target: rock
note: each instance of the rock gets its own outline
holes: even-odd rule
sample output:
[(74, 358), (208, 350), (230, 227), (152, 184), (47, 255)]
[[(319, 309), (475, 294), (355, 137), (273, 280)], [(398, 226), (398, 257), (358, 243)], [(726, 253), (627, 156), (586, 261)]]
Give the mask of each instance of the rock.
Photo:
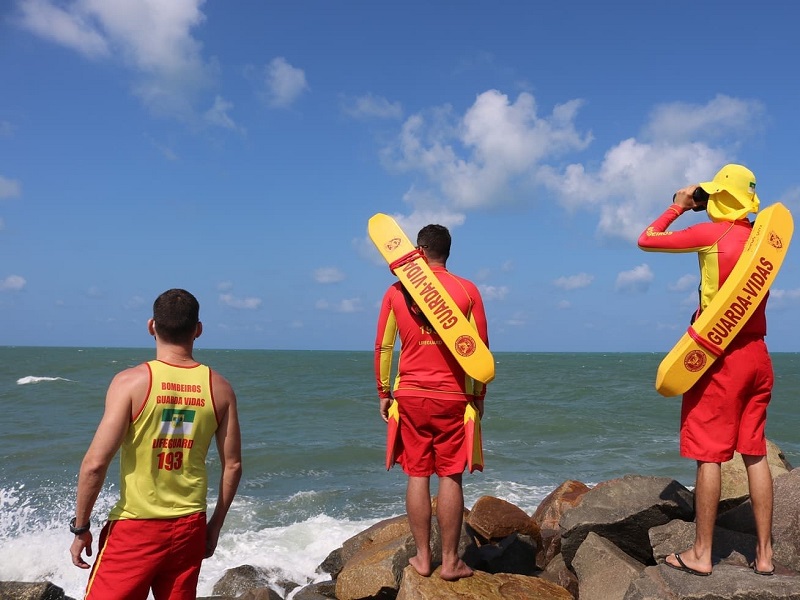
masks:
[[(721, 501), (724, 507), (732, 501), (741, 500), (749, 496), (749, 490), (746, 469), (741, 454), (736, 452), (731, 460), (721, 464), (722, 479), (721, 484)], [(773, 479), (788, 472), (792, 469), (780, 448), (771, 441), (767, 440), (767, 459)]]
[(558, 554), (550, 560), (546, 568), (539, 576), (543, 579), (550, 581), (568, 590), (574, 599), (579, 599), (579, 588), (577, 576), (566, 565), (561, 554)]
[(580, 600), (622, 600), (633, 581), (637, 579), (646, 566), (635, 560), (623, 552), (608, 540), (590, 531), (576, 553), (572, 565), (578, 578), (580, 593)]
[[(800, 504), (800, 468), (796, 468), (786, 474), (776, 477), (773, 481), (773, 526), (772, 530), (773, 538), (774, 560), (779, 564), (787, 567), (795, 571), (800, 571), (800, 514), (797, 509)], [(717, 521), (718, 525), (755, 536), (755, 527), (751, 503), (749, 498), (746, 502), (720, 515)]]
[(336, 599), (335, 590), (336, 585), (335, 581), (324, 581), (305, 586), (295, 593), (291, 600), (321, 600)]
[(283, 598), (280, 594), (268, 587), (258, 588), (249, 590), (240, 596), (237, 597), (237, 600), (283, 600)]
[(778, 575), (771, 577), (756, 576), (748, 567), (720, 564), (715, 567), (711, 576), (700, 577), (687, 574), (663, 565), (647, 567), (637, 580), (633, 582), (625, 595), (623, 600), (800, 600), (800, 577)]
[(23, 583), (25, 582), (0, 582), (0, 600), (73, 600), (65, 595), (63, 589), (49, 582)]
[[(650, 528), (649, 537), (655, 562), (660, 563), (670, 554), (683, 551), (692, 546), (695, 539), (695, 523), (678, 520), (673, 520), (667, 524)], [(756, 538), (751, 535), (715, 526), (712, 544), (712, 563), (723, 561), (744, 566), (753, 561), (755, 557)]]
[(591, 530), (610, 541), (624, 552), (643, 564), (654, 564), (647, 531), (652, 527), (664, 524), (676, 518), (690, 521), (693, 517), (693, 496), (688, 489), (676, 481), (668, 478), (627, 475), (622, 478), (606, 481), (586, 492), (578, 505), (564, 514), (560, 523), (562, 534), (561, 549), (566, 565), (571, 568), (574, 555)]
[(383, 543), (387, 540), (410, 534), (410, 528), (406, 514), (383, 520), (345, 541), (341, 547), (333, 550), (317, 569), (330, 575), (335, 579), (346, 563), (359, 551), (371, 545)]
[(537, 548), (536, 541), (529, 536), (513, 533), (502, 540), (485, 543), (481, 545), (473, 544), (467, 547), (462, 556), (464, 561), (472, 568), (491, 573), (505, 572), (526, 575), (532, 575), (539, 570), (535, 562)]
[(236, 597), (247, 591), (258, 588), (264, 588), (269, 586), (269, 577), (272, 571), (267, 569), (255, 567), (250, 565), (241, 565), (241, 566), (229, 569), (225, 573), (214, 585), (212, 591), (213, 595), (230, 596)]
[(505, 538), (513, 533), (517, 533), (529, 536), (538, 541), (540, 538), (539, 527), (535, 521), (524, 511), (510, 502), (489, 496), (479, 498), (465, 519), (466, 524), (485, 540), (497, 540)]
[(540, 528), (541, 544), (537, 552), (536, 563), (540, 569), (544, 569), (549, 562), (561, 552), (561, 532), (559, 524), (564, 513), (579, 504), (583, 496), (590, 488), (585, 484), (575, 480), (567, 480), (547, 496), (538, 506), (532, 517)]
[(567, 480), (550, 493), (538, 506), (532, 517), (541, 529), (559, 529), (559, 523), (564, 513), (580, 503), (585, 493), (591, 489), (582, 482), (575, 480)]
[(357, 600), (371, 598), (393, 597), (399, 588), (403, 570), (408, 564), (409, 558), (415, 554), (415, 547), (413, 538), (410, 533), (396, 538), (366, 545), (347, 562), (337, 577), (335, 589), (338, 600)]
[(444, 581), (438, 575), (438, 569), (431, 577), (422, 577), (410, 566), (404, 571), (402, 584), (396, 600), (442, 600), (456, 598), (463, 600), (573, 600), (572, 595), (565, 589), (541, 578), (512, 574), (492, 574), (476, 571), (473, 576), (453, 582)]

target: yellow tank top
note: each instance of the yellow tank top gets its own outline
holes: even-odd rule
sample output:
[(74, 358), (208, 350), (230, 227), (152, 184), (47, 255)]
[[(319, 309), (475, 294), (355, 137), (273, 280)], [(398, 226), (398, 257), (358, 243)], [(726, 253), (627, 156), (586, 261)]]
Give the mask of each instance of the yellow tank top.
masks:
[(157, 361), (147, 362), (150, 371), (151, 381), (148, 396), (140, 412), (131, 422), (121, 448), (120, 463), (121, 498), (110, 512), (109, 520), (173, 518), (205, 511), (207, 503), (207, 486), (206, 455), (218, 425), (211, 387), (210, 370), (208, 366), (180, 367)]

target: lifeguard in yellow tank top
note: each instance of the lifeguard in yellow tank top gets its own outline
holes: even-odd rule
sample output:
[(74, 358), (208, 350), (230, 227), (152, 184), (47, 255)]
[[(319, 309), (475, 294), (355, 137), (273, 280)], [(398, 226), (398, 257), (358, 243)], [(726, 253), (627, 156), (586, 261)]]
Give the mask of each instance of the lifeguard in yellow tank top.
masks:
[(218, 420), (214, 405), (209, 366), (179, 367), (155, 360), (147, 363), (151, 376), (149, 394), (139, 414), (134, 418), (122, 444), (120, 457), (121, 497), (109, 514), (109, 520), (173, 518), (206, 511), (207, 473), (205, 462), (208, 449), (218, 427)]

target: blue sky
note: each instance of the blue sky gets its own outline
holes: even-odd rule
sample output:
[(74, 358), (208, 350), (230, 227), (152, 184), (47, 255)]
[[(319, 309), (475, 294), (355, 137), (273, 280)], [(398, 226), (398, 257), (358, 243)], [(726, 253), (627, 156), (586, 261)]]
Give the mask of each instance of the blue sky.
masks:
[[(667, 351), (684, 331), (695, 304), (698, 279), (696, 256), (644, 253), (635, 246), (639, 232), (668, 205), (676, 188), (707, 180), (726, 162), (740, 162), (754, 170), (763, 206), (780, 200), (796, 213), (800, 206), (797, 134), (800, 129), (800, 92), (794, 66), (800, 56), (794, 8), (782, 1), (742, 7), (726, 2), (408, 2), (179, 0), (12, 0), (0, 12), (0, 345), (150, 346), (145, 327), (155, 295), (171, 287), (184, 287), (199, 296), (205, 329), (199, 348), (369, 350), (373, 346), (378, 303), (393, 278), (366, 235), (367, 219), (378, 211), (394, 215), (412, 238), (429, 221), (449, 226), (454, 238), (449, 268), (479, 284), (487, 306), (491, 347), (499, 351)], [(800, 274), (797, 245), (792, 246), (770, 297), (768, 342), (772, 351), (797, 351)], [(692, 214), (677, 221), (683, 227), (703, 217)]]

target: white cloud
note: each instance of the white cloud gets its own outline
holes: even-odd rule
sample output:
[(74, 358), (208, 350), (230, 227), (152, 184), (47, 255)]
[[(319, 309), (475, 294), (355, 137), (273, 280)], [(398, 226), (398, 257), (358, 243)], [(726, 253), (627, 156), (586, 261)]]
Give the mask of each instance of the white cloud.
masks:
[(617, 277), (615, 287), (616, 291), (629, 292), (641, 292), (646, 291), (655, 277), (650, 268), (647, 264), (642, 264), (628, 271), (620, 272)]
[(361, 119), (375, 118), (382, 119), (398, 119), (402, 117), (403, 113), (401, 102), (391, 102), (386, 98), (369, 93), (363, 96), (344, 100), (342, 107), (344, 113), (354, 118)]
[(758, 102), (718, 96), (702, 106), (679, 103), (667, 104), (657, 107), (643, 130), (642, 140), (631, 138), (622, 141), (607, 151), (599, 167), (590, 171), (581, 163), (572, 164), (561, 170), (546, 165), (537, 172), (537, 180), (557, 194), (563, 205), (572, 210), (592, 210), (600, 213), (598, 230), (601, 235), (634, 241), (656, 213), (657, 207), (666, 205), (674, 191), (688, 184), (707, 180), (724, 164), (733, 160), (737, 148), (745, 138), (760, 129), (764, 111), (763, 106)]
[(422, 200), (429, 194), (440, 197), (442, 202), (456, 210), (484, 207), (507, 201), (510, 196), (527, 196), (533, 193), (531, 171), (545, 159), (585, 148), (591, 140), (591, 134), (581, 134), (575, 129), (574, 121), (581, 103), (575, 100), (556, 106), (550, 116), (540, 117), (533, 96), (523, 91), (514, 102), (495, 89), (480, 94), (462, 117), (454, 116), (452, 108), (447, 106), (413, 115), (405, 121), (394, 145), (383, 150), (383, 159), (388, 168), (421, 173), (435, 191), (409, 196), (414, 206), (423, 206)]
[(579, 273), (579, 274), (568, 276), (563, 276), (557, 279), (553, 282), (556, 287), (568, 291), (588, 287), (594, 279), (594, 276), (586, 273)]
[(18, 291), (24, 288), (27, 282), (24, 278), (18, 275), (9, 275), (4, 279), (0, 281), (0, 291)]
[(764, 110), (762, 102), (743, 100), (723, 95), (718, 95), (704, 105), (677, 102), (659, 105), (652, 111), (651, 118), (644, 131), (645, 136), (651, 139), (678, 144), (699, 140), (716, 141), (732, 135), (749, 134), (757, 127)]
[(684, 292), (696, 287), (699, 279), (698, 275), (692, 274), (685, 274), (673, 283), (668, 285), (668, 290), (674, 292)]
[(148, 302), (143, 297), (139, 296), (133, 296), (124, 304), (124, 308), (128, 310), (137, 310), (143, 307), (147, 306)]
[(339, 269), (335, 267), (323, 267), (315, 270), (313, 274), (314, 280), (318, 283), (324, 284), (337, 283), (343, 281), (345, 277), (344, 273)]
[(327, 311), (347, 314), (361, 312), (363, 311), (363, 306), (361, 300), (357, 298), (350, 299), (343, 299), (336, 303), (332, 303), (324, 299), (317, 300), (315, 304), (315, 308), (322, 311)]
[(571, 308), (572, 306), (571, 302), (570, 302), (566, 300), (561, 301), (557, 303), (557, 308), (560, 310), (567, 310)]
[(264, 77), (265, 93), (268, 104), (273, 107), (284, 108), (290, 105), (305, 91), (309, 89), (304, 71), (291, 65), (282, 57), (276, 57), (265, 68)]
[(7, 198), (18, 197), (21, 192), (21, 185), (18, 181), (6, 178), (0, 175), (0, 199)]
[(109, 59), (119, 57), (136, 73), (139, 79), (133, 86), (134, 92), (155, 113), (187, 118), (191, 112), (192, 96), (208, 84), (215, 71), (215, 65), (204, 62), (201, 55), (202, 45), (192, 35), (191, 31), (206, 19), (200, 8), (205, 0), (172, 0), (165, 2), (158, 0), (69, 0), (61, 2), (50, 0), (20, 0), (19, 5), (21, 26), (39, 36), (69, 48), (91, 59)]
[(503, 300), (507, 296), (509, 292), (509, 288), (506, 286), (499, 286), (483, 285), (479, 288), (483, 298), (491, 300)]
[(111, 52), (109, 45), (104, 35), (97, 30), (97, 24), (90, 14), (86, 14), (78, 2), (73, 2), (62, 7), (58, 6), (47, 0), (22, 0), (18, 5), (21, 15), (20, 25), (41, 37), (70, 48), (89, 58), (108, 57)]
[(215, 98), (213, 106), (204, 114), (204, 119), (210, 124), (234, 131), (245, 133), (245, 130), (236, 124), (232, 118), (228, 114), (234, 105), (218, 95)]
[(239, 298), (229, 293), (224, 293), (219, 296), (220, 303), (231, 308), (251, 310), (258, 309), (262, 303), (262, 299), (254, 297)]
[(334, 308), (335, 312), (346, 313), (350, 313), (361, 312), (363, 309), (362, 304), (360, 299), (355, 298), (353, 299), (344, 299), (339, 302)]

